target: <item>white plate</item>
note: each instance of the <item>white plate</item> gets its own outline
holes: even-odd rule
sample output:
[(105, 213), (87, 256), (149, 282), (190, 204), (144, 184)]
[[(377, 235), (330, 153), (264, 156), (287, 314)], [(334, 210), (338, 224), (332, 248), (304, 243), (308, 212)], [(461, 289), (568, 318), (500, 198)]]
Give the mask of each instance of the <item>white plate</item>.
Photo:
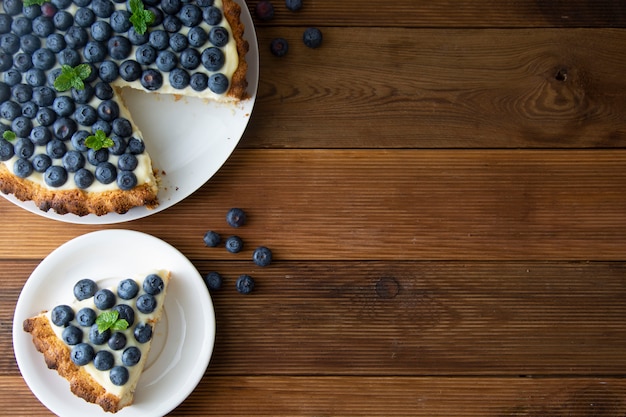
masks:
[(215, 317), (210, 295), (202, 278), (188, 259), (174, 247), (153, 236), (129, 230), (103, 230), (79, 236), (56, 249), (39, 264), (25, 284), (16, 306), (13, 325), (13, 345), (18, 366), (27, 384), (38, 399), (55, 414), (62, 416), (78, 415), (99, 416), (111, 416), (98, 406), (87, 402), (73, 395), (66, 380), (45, 365), (43, 355), (36, 351), (30, 335), (23, 330), (22, 324), (25, 319), (73, 297), (73, 285), (81, 278), (90, 277), (100, 284), (115, 278), (132, 276), (158, 269), (168, 269), (172, 273), (165, 304), (165, 312), (155, 331), (153, 343), (145, 369), (138, 383), (134, 404), (123, 409), (115, 415), (122, 416), (158, 416), (165, 415), (179, 405), (194, 390), (206, 371), (213, 349), (215, 337)]
[(72, 214), (60, 215), (52, 210), (45, 212), (41, 210), (31, 201), (22, 202), (13, 195), (0, 194), (17, 205), (31, 212), (45, 217), (70, 223), (89, 224), (113, 224), (142, 218), (162, 211), (185, 199), (209, 180), (225, 162), (234, 150), (244, 132), (250, 118), (256, 98), (259, 76), (259, 61), (257, 40), (252, 18), (244, 0), (234, 0), (242, 6), (241, 20), (245, 26), (244, 38), (249, 42), (249, 51), (246, 56), (248, 67), (247, 77), (249, 99), (237, 104), (220, 104), (191, 98), (177, 99), (172, 95), (149, 94), (136, 90), (126, 89), (123, 93), (125, 101), (131, 111), (134, 120), (147, 139), (146, 146), (156, 168), (161, 172), (165, 172), (158, 196), (160, 204), (155, 210), (149, 210), (143, 207), (134, 208), (122, 215), (113, 213), (102, 216), (90, 215), (80, 217)]

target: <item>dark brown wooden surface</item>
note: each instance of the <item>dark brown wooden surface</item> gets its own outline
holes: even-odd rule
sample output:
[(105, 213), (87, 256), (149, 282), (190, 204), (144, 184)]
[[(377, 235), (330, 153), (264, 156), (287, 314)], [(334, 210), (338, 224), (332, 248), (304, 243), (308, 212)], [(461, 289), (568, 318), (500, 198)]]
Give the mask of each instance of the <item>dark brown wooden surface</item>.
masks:
[[(209, 368), (197, 388), (171, 416), (558, 416), (626, 416), (626, 51), (626, 4), (618, 1), (391, 1), (380, 7), (361, 1), (304, 0), (305, 8), (292, 14), (277, 0), (275, 20), (257, 23), (261, 70), (257, 102), (248, 128), (237, 149), (216, 176), (184, 202), (154, 216), (120, 225), (100, 226), (69, 225), (33, 215), (1, 199), (0, 301), (0, 416), (47, 416), (51, 414), (30, 392), (16, 367), (11, 340), (13, 309), (25, 280), (42, 259), (61, 243), (91, 231), (121, 227), (150, 233), (177, 247), (204, 274), (215, 269), (226, 276), (225, 288), (213, 294), (217, 323), (216, 344)], [(203, 246), (202, 237), (208, 228), (230, 234), (223, 215), (233, 205), (246, 209), (250, 222), (240, 232), (248, 244), (240, 257)], [(276, 261), (268, 268), (255, 268), (247, 258), (260, 243), (272, 247)], [(251, 296), (237, 295), (232, 280), (245, 269), (257, 279), (257, 287)], [(300, 42), (302, 31), (310, 25), (323, 29), (324, 46), (312, 51)], [(289, 39), (290, 51), (284, 59), (271, 56), (268, 44), (277, 35)]]

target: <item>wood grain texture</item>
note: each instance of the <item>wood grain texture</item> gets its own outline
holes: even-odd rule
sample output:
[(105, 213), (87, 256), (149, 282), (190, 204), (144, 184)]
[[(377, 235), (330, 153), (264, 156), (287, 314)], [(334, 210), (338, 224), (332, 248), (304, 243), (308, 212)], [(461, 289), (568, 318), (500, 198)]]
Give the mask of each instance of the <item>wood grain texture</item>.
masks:
[[(626, 118), (621, 110), (626, 107), (626, 79), (621, 75), (626, 63), (626, 31), (613, 29), (541, 30), (446, 29), (436, 30), (360, 28), (324, 28), (324, 48), (310, 50), (301, 43), (301, 29), (281, 28), (260, 29), (258, 33), (262, 65), (257, 105), (241, 147), (304, 148), (611, 148), (626, 146)], [(290, 43), (290, 53), (282, 58), (273, 57), (268, 50), (271, 39), (279, 36), (286, 37)]]

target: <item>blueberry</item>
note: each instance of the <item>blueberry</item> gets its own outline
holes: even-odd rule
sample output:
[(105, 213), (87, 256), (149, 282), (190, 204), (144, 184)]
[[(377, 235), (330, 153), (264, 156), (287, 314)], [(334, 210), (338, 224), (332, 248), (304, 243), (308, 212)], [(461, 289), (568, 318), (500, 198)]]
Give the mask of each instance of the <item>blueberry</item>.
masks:
[(111, 290), (107, 289), (99, 289), (94, 295), (94, 303), (97, 308), (101, 310), (106, 310), (112, 308), (115, 304), (116, 299), (115, 295)]
[(225, 62), (225, 56), (221, 49), (215, 47), (211, 47), (206, 49), (202, 52), (201, 59), (203, 65), (207, 70), (212, 71), (217, 71), (222, 68)]
[(206, 74), (198, 72), (191, 75), (190, 80), (190, 85), (193, 90), (198, 91), (204, 91), (208, 86), (208, 77)]
[(210, 290), (217, 290), (221, 288), (223, 281), (222, 277), (218, 272), (212, 271), (214, 272), (209, 272), (205, 277), (204, 279), (205, 283)]
[(57, 11), (52, 18), (54, 26), (61, 31), (65, 31), (70, 28), (73, 24), (73, 17), (69, 12), (65, 11)]
[(52, 106), (54, 111), (61, 117), (66, 117), (72, 115), (75, 109), (75, 105), (73, 100), (68, 96), (58, 96), (54, 101)]
[(20, 47), (24, 53), (28, 54), (32, 54), (36, 50), (41, 48), (42, 44), (41, 40), (39, 37), (32, 34), (28, 34), (20, 37)]
[(85, 7), (89, 5), (90, 5), (92, 0), (73, 0), (74, 4), (79, 7)]
[(42, 108), (40, 107), (37, 113), (36, 120), (40, 125), (45, 126), (49, 126), (53, 124), (56, 119), (56, 114), (52, 109), (45, 107), (47, 108)]
[(24, 103), (22, 107), (22, 114), (24, 114), (24, 108), (26, 103), (32, 103), (32, 106), (35, 106), (33, 110), (29, 110), (29, 114), (31, 114), (31, 118), (35, 116), (37, 109), (38, 111), (38, 106), (34, 102), (30, 102), (32, 95), (32, 87), (26, 84), (18, 84), (13, 87), (12, 92), (13, 96), (18, 103)]
[(127, 35), (130, 42), (134, 45), (142, 45), (147, 43), (149, 39), (149, 33), (147, 30), (145, 33), (141, 34), (137, 33), (133, 26), (128, 31)]
[[(81, 63), (82, 59), (78, 51), (75, 50), (68, 47), (63, 50), (57, 54), (57, 57), (59, 64), (74, 67)], [(87, 52), (89, 51), (84, 51)]]
[(221, 47), (225, 46), (228, 42), (229, 38), (229, 33), (224, 27), (219, 26), (211, 28), (208, 36), (211, 43), (217, 47)]
[(236, 282), (236, 288), (239, 293), (243, 294), (247, 294), (251, 293), (255, 286), (255, 282), (253, 278), (250, 276), (245, 274), (239, 276)]
[(5, 71), (11, 68), (13, 64), (13, 59), (11, 54), (7, 53), (4, 51), (0, 51), (0, 71)]
[(113, 368), (115, 359), (112, 353), (106, 350), (99, 350), (96, 354), (93, 360), (94, 366), (97, 370), (104, 371), (109, 370)]
[(106, 21), (98, 20), (92, 24), (91, 29), (91, 34), (93, 39), (98, 42), (103, 42), (107, 41), (112, 36), (113, 30), (111, 26)]
[(187, 71), (180, 68), (174, 68), (169, 74), (169, 81), (172, 87), (176, 89), (183, 89), (189, 85), (190, 81), (190, 77)]
[(118, 284), (117, 293), (119, 297), (125, 300), (129, 300), (137, 296), (139, 289), (139, 287), (136, 282), (132, 279), (124, 279)]
[(122, 60), (126, 58), (130, 55), (132, 48), (130, 41), (126, 37), (120, 36), (115, 36), (110, 38), (107, 44), (108, 46), (109, 54), (113, 59), (118, 60)]
[(108, 162), (102, 162), (96, 166), (95, 177), (100, 183), (107, 184), (111, 183), (116, 180), (117, 176), (117, 170), (114, 165)]
[(93, 11), (89, 8), (85, 7), (81, 7), (76, 10), (74, 14), (74, 20), (75, 24), (81, 27), (89, 27), (96, 21), (96, 17)]
[(132, 171), (137, 167), (138, 163), (138, 161), (135, 155), (128, 153), (120, 156), (120, 157), (117, 164), (119, 169), (121, 170)]
[(162, 86), (163, 82), (163, 78), (161, 73), (153, 69), (146, 69), (142, 74), (140, 81), (142, 86), (147, 90), (151, 91), (158, 90)]
[(13, 20), (11, 28), (13, 32), (20, 37), (28, 34), (32, 32), (32, 24), (29, 18), (21, 16), (14, 19)]
[(109, 82), (110, 83), (117, 79), (119, 75), (119, 70), (117, 64), (112, 61), (108, 60), (101, 63), (98, 70), (100, 79), (105, 82)]
[(297, 11), (301, 9), (302, 7), (302, 0), (285, 0), (285, 5), (288, 10), (293, 11)]
[(204, 243), (207, 247), (217, 247), (221, 242), (221, 237), (217, 232), (213, 231), (207, 231), (204, 235), (203, 239)]
[(83, 334), (82, 330), (72, 325), (69, 325), (63, 329), (62, 336), (62, 340), (68, 345), (72, 346), (82, 342)]
[(10, 69), (4, 73), (4, 81), (7, 85), (12, 86), (14, 86), (20, 83), (22, 78), (22, 74), (16, 69), (12, 68)]
[(86, 104), (82, 104), (77, 107), (74, 113), (74, 117), (77, 123), (84, 126), (91, 126), (96, 122), (98, 118), (98, 114), (96, 110), (91, 106)]
[(115, 155), (123, 155), (127, 147), (127, 144), (126, 139), (117, 135), (113, 135), (109, 137), (113, 141), (113, 145), (108, 148), (107, 148), (110, 154)]
[(135, 58), (137, 62), (143, 65), (149, 65), (155, 62), (157, 55), (157, 51), (151, 45), (145, 44), (138, 47), (135, 52)]
[(92, 172), (84, 168), (82, 168), (76, 172), (74, 176), (74, 180), (78, 188), (83, 189), (87, 189), (95, 180), (94, 176)]
[(132, 346), (125, 349), (122, 354), (122, 359), (121, 357), (122, 363), (126, 366), (133, 366), (137, 364), (141, 358), (141, 353), (140, 349), (134, 346)]
[(22, 12), (23, 4), (21, 0), (3, 0), (3, 7), (5, 12), (10, 15), (16, 15)]
[[(64, 142), (60, 140), (55, 138), (50, 141), (46, 144), (46, 153), (53, 159), (60, 159), (67, 153), (67, 148)], [(67, 166), (66, 169), (67, 171)]]
[(237, 236), (229, 236), (225, 241), (225, 246), (227, 251), (231, 253), (237, 253), (241, 251), (243, 247), (243, 242), (241, 238)]
[(56, 62), (56, 58), (54, 53), (49, 49), (41, 48), (33, 52), (32, 59), (33, 67), (45, 71), (50, 70), (54, 66)]
[(19, 116), (12, 121), (11, 127), (14, 133), (19, 137), (28, 137), (33, 127), (31, 119), (24, 116)]
[[(47, 77), (47, 83), (50, 88), (54, 88), (54, 83), (59, 76), (61, 75), (62, 71), (60, 67), (52, 69), (48, 72)], [(57, 89), (53, 90), (56, 91), (56, 90)]]
[(255, 249), (253, 253), (253, 261), (257, 266), (264, 267), (270, 265), (272, 258), (272, 253), (270, 249), (264, 246), (260, 246)]
[(59, 327), (64, 327), (68, 325), (74, 318), (74, 311), (70, 306), (66, 305), (58, 305), (52, 309), (51, 314), (51, 320), (53, 324)]
[(76, 122), (72, 119), (68, 118), (58, 118), (53, 124), (53, 135), (57, 138), (63, 141), (69, 140), (72, 136), (77, 130), (77, 126)]
[(41, 107), (47, 106), (51, 106), (54, 101), (56, 94), (54, 90), (49, 87), (45, 86), (41, 86), (33, 88), (33, 98), (32, 96), (34, 102)]
[(115, 5), (111, 1), (107, 0), (93, 0), (91, 6), (92, 9), (96, 15), (101, 18), (108, 18), (112, 15), (115, 10)]
[(124, 33), (128, 32), (132, 25), (130, 21), (131, 13), (126, 10), (117, 10), (110, 16), (110, 25), (112, 29), (116, 32), (120, 33)]
[(3, 138), (0, 138), (0, 161), (6, 161), (10, 159), (14, 156), (14, 146), (10, 142)]
[(190, 70), (194, 70), (199, 66), (202, 61), (201, 55), (196, 49), (192, 48), (187, 48), (181, 52), (180, 57), (180, 65), (184, 68)]
[(46, 184), (52, 187), (59, 187), (63, 185), (67, 180), (68, 176), (67, 172), (63, 167), (59, 166), (52, 165), (45, 171), (44, 176), (44, 180)]
[(95, 86), (94, 88), (95, 96), (101, 100), (108, 100), (112, 98), (114, 93), (112, 88), (110, 84), (105, 82), (98, 82)]
[(179, 32), (183, 25), (183, 24), (179, 18), (173, 15), (168, 15), (164, 17), (162, 25), (164, 30), (169, 33), (175, 33)]
[(119, 70), (120, 77), (124, 80), (130, 82), (137, 80), (140, 77), (142, 68), (138, 62), (134, 60), (126, 60), (120, 65)]
[(21, 114), (21, 106), (17, 103), (13, 101), (4, 101), (0, 106), (0, 117), (5, 119), (11, 121), (20, 116)]
[(86, 307), (82, 307), (76, 314), (76, 319), (77, 323), (81, 326), (87, 327), (91, 327), (95, 323), (97, 316), (96, 312), (92, 308)]
[(317, 28), (310, 27), (306, 29), (303, 34), (303, 41), (306, 46), (310, 48), (318, 48), (321, 44), (323, 39), (322, 32)]
[(75, 285), (73, 291), (74, 295), (77, 300), (84, 300), (93, 297), (98, 289), (96, 282), (88, 278), (85, 278), (78, 281)]
[(245, 224), (247, 217), (245, 211), (239, 208), (231, 208), (226, 215), (226, 221), (229, 226), (236, 228), (243, 226)]
[(197, 6), (193, 4), (187, 4), (183, 5), (178, 15), (180, 19), (185, 26), (192, 27), (197, 26), (202, 21), (203, 17), (202, 10)]
[(119, 332), (114, 332), (108, 340), (107, 343), (110, 349), (115, 350), (119, 350), (123, 349), (126, 345), (127, 339), (126, 341), (126, 337), (123, 333)]
[(81, 152), (85, 152), (89, 149), (84, 143), (89, 134), (88, 132), (83, 130), (79, 130), (72, 135), (71, 139), (71, 143), (74, 148), (75, 149)]
[(274, 9), (273, 5), (270, 1), (266, 0), (262, 0), (257, 3), (255, 9), (255, 13), (257, 17), (261, 20), (266, 21), (273, 19), (274, 15)]
[(164, 12), (168, 14), (172, 14), (173, 15), (179, 12), (181, 9), (182, 3), (181, 5), (181, 0), (162, 0), (161, 3), (161, 7)]
[(39, 108), (34, 102), (30, 101), (23, 103), (22, 108), (22, 115), (32, 120), (36, 117)]
[(151, 295), (156, 295), (162, 292), (164, 288), (164, 283), (162, 279), (159, 275), (155, 274), (150, 274), (146, 276), (143, 282), (142, 287), (145, 292)]
[(12, 19), (10, 15), (8, 14), (0, 14), (0, 34), (9, 33), (11, 29)]
[(11, 97), (11, 88), (5, 83), (1, 81), (0, 82), (0, 102), (3, 102), (7, 100)]
[(117, 386), (121, 386), (125, 385), (128, 381), (129, 377), (129, 373), (126, 367), (120, 366), (114, 366), (110, 371), (109, 376), (110, 380), (113, 384)]
[(117, 184), (120, 189), (125, 190), (129, 190), (135, 187), (138, 183), (136, 175), (131, 171), (123, 170), (119, 170), (117, 177)]
[(27, 138), (20, 138), (15, 142), (14, 147), (15, 155), (20, 158), (29, 159), (34, 153), (34, 144)]
[(285, 55), (288, 51), (288, 43), (286, 39), (282, 38), (276, 38), (271, 41), (270, 46), (270, 50), (272, 54), (278, 57), (281, 57)]
[(27, 84), (33, 87), (42, 86), (45, 84), (46, 80), (45, 71), (35, 68), (31, 68), (25, 73), (24, 78)]
[(81, 152), (74, 150), (70, 150), (65, 153), (62, 158), (62, 163), (66, 170), (70, 173), (75, 173), (80, 169), (84, 167), (85, 162), (85, 158)]
[(208, 35), (206, 31), (201, 27), (197, 26), (190, 29), (187, 35), (188, 43), (192, 46), (197, 48), (202, 47), (206, 43), (208, 39)]
[(31, 132), (29, 138), (34, 145), (45, 145), (52, 139), (52, 135), (47, 127), (43, 126), (35, 126)]
[(33, 170), (40, 173), (44, 173), (52, 164), (52, 160), (48, 155), (44, 154), (38, 154), (33, 157), (32, 162)]
[(13, 59), (13, 63), (15, 67), (19, 72), (23, 73), (27, 71), (28, 69), (32, 68), (32, 58), (29, 54), (21, 52), (21, 53), (16, 54)]
[(85, 104), (90, 102), (94, 95), (94, 89), (91, 84), (86, 83), (88, 84), (84, 84), (84, 88), (79, 90), (72, 88), (72, 97), (77, 104)]
[(49, 35), (46, 39), (46, 48), (50, 50), (55, 53), (57, 53), (61, 51), (67, 47), (67, 44), (64, 37), (61, 34), (55, 33)]
[(34, 19), (42, 14), (41, 8), (40, 6), (35, 4), (35, 5), (28, 6), (24, 6), (23, 8), (23, 12), (24, 16), (31, 20)]
[(133, 137), (128, 141), (127, 146), (127, 148), (129, 152), (136, 155), (139, 154), (143, 153), (145, 149), (145, 144), (140, 139)]
[(222, 20), (223, 15), (219, 8), (212, 6), (208, 6), (203, 11), (203, 18), (205, 22), (212, 26), (218, 25)]
[(96, 41), (89, 41), (85, 46), (83, 51), (83, 55), (86, 61), (91, 62), (98, 62), (103, 61), (106, 57), (107, 53), (107, 49), (102, 42)]
[(163, 72), (170, 72), (175, 68), (177, 64), (177, 60), (176, 56), (173, 52), (168, 50), (164, 50), (159, 52), (157, 56), (156, 63), (158, 69)]
[(137, 342), (141, 343), (145, 343), (149, 341), (152, 337), (152, 329), (151, 325), (143, 322), (136, 325), (133, 331), (134, 336)]
[(170, 48), (175, 52), (180, 52), (187, 48), (188, 44), (188, 42), (187, 37), (179, 33), (175, 33), (171, 35), (170, 34), (169, 44)]
[(79, 343), (72, 348), (70, 356), (73, 363), (78, 366), (82, 366), (86, 365), (92, 361), (95, 356), (95, 352), (92, 346), (86, 343)]
[(150, 32), (149, 38), (149, 42), (151, 46), (158, 50), (162, 50), (166, 49), (169, 45), (169, 34), (163, 30), (155, 30)]
[(11, 55), (16, 53), (20, 48), (20, 41), (19, 37), (15, 34), (11, 33), (7, 33), (0, 36), (0, 49)]
[(54, 5), (59, 9), (65, 9), (70, 7), (72, 3), (72, 0), (51, 0)]
[(103, 100), (98, 106), (97, 112), (100, 118), (103, 120), (110, 122), (114, 120), (119, 117), (119, 106), (115, 101), (111, 100)]
[(143, 294), (137, 298), (136, 305), (137, 310), (144, 314), (148, 314), (154, 311), (156, 307), (156, 300), (153, 295), (147, 294)]
[(21, 178), (26, 178), (31, 175), (33, 171), (33, 167), (31, 163), (28, 159), (18, 158), (14, 163), (13, 167), (13, 171), (15, 175)]
[(51, 18), (57, 13), (58, 9), (55, 5), (49, 2), (44, 2), (41, 6), (42, 15), (46, 17)]

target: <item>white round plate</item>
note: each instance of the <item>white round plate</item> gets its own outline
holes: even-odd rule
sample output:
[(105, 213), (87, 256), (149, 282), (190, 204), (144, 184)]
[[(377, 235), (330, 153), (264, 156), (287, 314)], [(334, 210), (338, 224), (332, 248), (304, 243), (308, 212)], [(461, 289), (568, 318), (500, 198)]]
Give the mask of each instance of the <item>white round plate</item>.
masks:
[(13, 325), (13, 345), (18, 366), (27, 384), (34, 394), (46, 407), (59, 416), (111, 416), (99, 407), (73, 395), (67, 381), (45, 365), (43, 355), (36, 350), (30, 334), (23, 331), (22, 324), (25, 319), (73, 299), (73, 286), (79, 279), (88, 277), (105, 287), (114, 279), (138, 275), (158, 269), (169, 269), (172, 275), (166, 299), (164, 316), (155, 329), (153, 342), (146, 366), (137, 386), (134, 403), (118, 412), (116, 416), (163, 416), (183, 402), (199, 383), (209, 363), (215, 339), (215, 318), (211, 298), (202, 277), (188, 259), (174, 247), (153, 236), (129, 230), (103, 230), (82, 235), (62, 245), (45, 258), (33, 272), (24, 286), (16, 306)]
[(13, 195), (0, 194), (15, 204), (31, 212), (48, 218), (70, 223), (87, 224), (114, 224), (146, 217), (166, 209), (185, 199), (209, 180), (227, 160), (240, 140), (250, 119), (256, 98), (259, 78), (259, 60), (256, 33), (248, 7), (244, 0), (234, 0), (242, 7), (241, 20), (246, 27), (244, 37), (249, 42), (249, 50), (246, 56), (248, 67), (247, 77), (249, 99), (236, 104), (221, 104), (193, 98), (177, 98), (173, 95), (148, 94), (139, 90), (127, 89), (123, 91), (124, 100), (133, 115), (134, 120), (146, 138), (146, 146), (155, 167), (161, 174), (161, 184), (158, 196), (161, 205), (151, 211), (143, 207), (134, 208), (124, 214), (111, 213), (103, 216), (89, 215), (81, 217), (71, 214), (60, 215), (52, 210), (45, 212), (41, 210), (31, 201), (22, 202)]

